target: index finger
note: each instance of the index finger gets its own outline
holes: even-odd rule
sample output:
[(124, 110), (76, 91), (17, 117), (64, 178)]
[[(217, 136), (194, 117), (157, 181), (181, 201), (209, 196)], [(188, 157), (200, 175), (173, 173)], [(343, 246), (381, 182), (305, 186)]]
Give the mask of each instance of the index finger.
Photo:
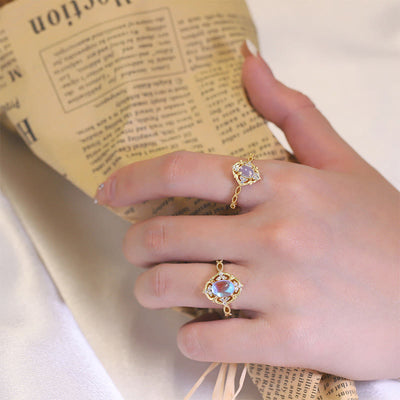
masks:
[[(237, 185), (232, 174), (232, 166), (239, 160), (232, 157), (183, 151), (179, 151), (154, 158), (134, 163), (120, 169), (110, 176), (105, 183), (101, 185), (96, 195), (98, 203), (118, 207), (139, 203), (144, 201), (170, 197), (192, 197), (226, 204), (230, 203), (235, 189)], [(247, 187), (240, 196), (239, 201), (241, 205), (252, 206), (266, 199), (268, 184), (264, 178), (255, 184)], [(262, 165), (261, 177), (265, 169), (265, 162), (254, 160), (255, 165)]]

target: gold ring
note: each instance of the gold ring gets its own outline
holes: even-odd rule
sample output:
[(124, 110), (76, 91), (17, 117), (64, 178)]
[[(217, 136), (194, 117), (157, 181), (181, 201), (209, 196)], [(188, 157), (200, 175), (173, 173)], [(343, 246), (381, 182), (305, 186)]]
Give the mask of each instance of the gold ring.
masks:
[(238, 279), (234, 276), (228, 273), (223, 271), (224, 265), (222, 260), (217, 260), (216, 262), (217, 274), (210, 278), (205, 285), (203, 292), (209, 300), (215, 303), (223, 306), (223, 310), (226, 318), (227, 317), (232, 315), (230, 306), (228, 305), (232, 302), (240, 295), (243, 286)]
[(249, 156), (247, 161), (245, 162), (241, 160), (232, 166), (232, 172), (235, 179), (238, 184), (235, 190), (230, 206), (231, 210), (236, 208), (239, 194), (241, 191), (242, 186), (251, 185), (257, 182), (262, 178), (257, 167), (253, 163), (254, 158), (254, 154), (251, 153)]

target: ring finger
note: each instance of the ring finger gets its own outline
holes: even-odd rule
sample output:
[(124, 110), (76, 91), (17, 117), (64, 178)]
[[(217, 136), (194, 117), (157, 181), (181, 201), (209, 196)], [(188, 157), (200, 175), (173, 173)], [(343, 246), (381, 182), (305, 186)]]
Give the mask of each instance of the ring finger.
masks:
[[(178, 306), (204, 308), (221, 308), (222, 306), (212, 302), (207, 298), (203, 292), (206, 282), (217, 273), (215, 265), (209, 264), (194, 263), (190, 264), (161, 264), (142, 273), (137, 280), (135, 286), (135, 294), (139, 303), (148, 308), (168, 308)], [(265, 302), (265, 293), (259, 293), (259, 288), (251, 270), (245, 267), (234, 264), (225, 264), (224, 271), (234, 276), (243, 285), (243, 289), (237, 299), (230, 304), (232, 308), (237, 309), (258, 311), (256, 306)]]

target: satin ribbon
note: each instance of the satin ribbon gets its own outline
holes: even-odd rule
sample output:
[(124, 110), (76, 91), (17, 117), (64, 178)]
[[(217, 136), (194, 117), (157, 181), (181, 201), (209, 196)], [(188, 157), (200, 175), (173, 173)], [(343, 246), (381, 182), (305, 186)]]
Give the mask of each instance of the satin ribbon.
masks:
[(198, 388), (203, 382), (207, 375), (220, 365), (220, 368), (215, 386), (213, 392), (212, 396), (212, 400), (235, 400), (239, 394), (243, 387), (244, 382), (248, 366), (248, 364), (245, 364), (242, 371), (239, 382), (239, 386), (235, 393), (235, 378), (237, 370), (237, 364), (233, 363), (219, 363), (215, 362), (210, 365), (198, 380), (186, 396), (185, 396), (184, 400), (189, 400)]

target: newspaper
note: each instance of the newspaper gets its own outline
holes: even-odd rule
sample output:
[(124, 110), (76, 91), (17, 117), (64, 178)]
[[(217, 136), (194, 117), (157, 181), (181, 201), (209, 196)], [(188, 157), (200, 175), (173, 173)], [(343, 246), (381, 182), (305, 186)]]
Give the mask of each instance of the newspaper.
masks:
[(249, 369), (249, 374), (252, 380), (259, 390), (262, 395), (264, 400), (292, 400), (296, 399), (309, 400), (335, 400), (339, 399), (346, 400), (359, 400), (354, 382), (347, 379), (327, 374), (322, 374), (315, 371), (299, 368), (290, 368), (256, 364), (250, 364)]
[[(39, 4), (20, 0), (4, 7), (0, 16), (0, 42), (2, 54), (0, 68), (0, 106), (34, 153), (90, 196), (94, 195), (97, 187), (113, 171), (129, 163), (182, 149), (193, 151), (244, 156), (254, 150), (259, 158), (285, 158), (286, 154), (268, 130), (263, 120), (249, 105), (241, 84), (241, 45), (245, 37), (257, 42), (256, 34), (244, 0), (197, 1), (79, 0), (66, 2), (43, 1)], [(167, 199), (118, 210), (118, 214), (131, 221), (157, 215), (176, 214), (221, 213), (227, 206), (184, 199)]]
[[(99, 184), (115, 170), (127, 164), (182, 149), (244, 157), (253, 151), (259, 158), (288, 160), (288, 155), (273, 136), (260, 116), (251, 108), (241, 83), (241, 44), (247, 38), (257, 43), (256, 31), (244, 0), (98, 0), (17, 0), (11, 2), (0, 0), (0, 109), (1, 121), (13, 127), (36, 155), (87, 194), (93, 197)], [(358, 399), (352, 382), (306, 370), (250, 364), (249, 373), (264, 399)], [(192, 214), (211, 214), (232, 212), (228, 206), (196, 199), (170, 198), (112, 210), (131, 222), (157, 215)]]

